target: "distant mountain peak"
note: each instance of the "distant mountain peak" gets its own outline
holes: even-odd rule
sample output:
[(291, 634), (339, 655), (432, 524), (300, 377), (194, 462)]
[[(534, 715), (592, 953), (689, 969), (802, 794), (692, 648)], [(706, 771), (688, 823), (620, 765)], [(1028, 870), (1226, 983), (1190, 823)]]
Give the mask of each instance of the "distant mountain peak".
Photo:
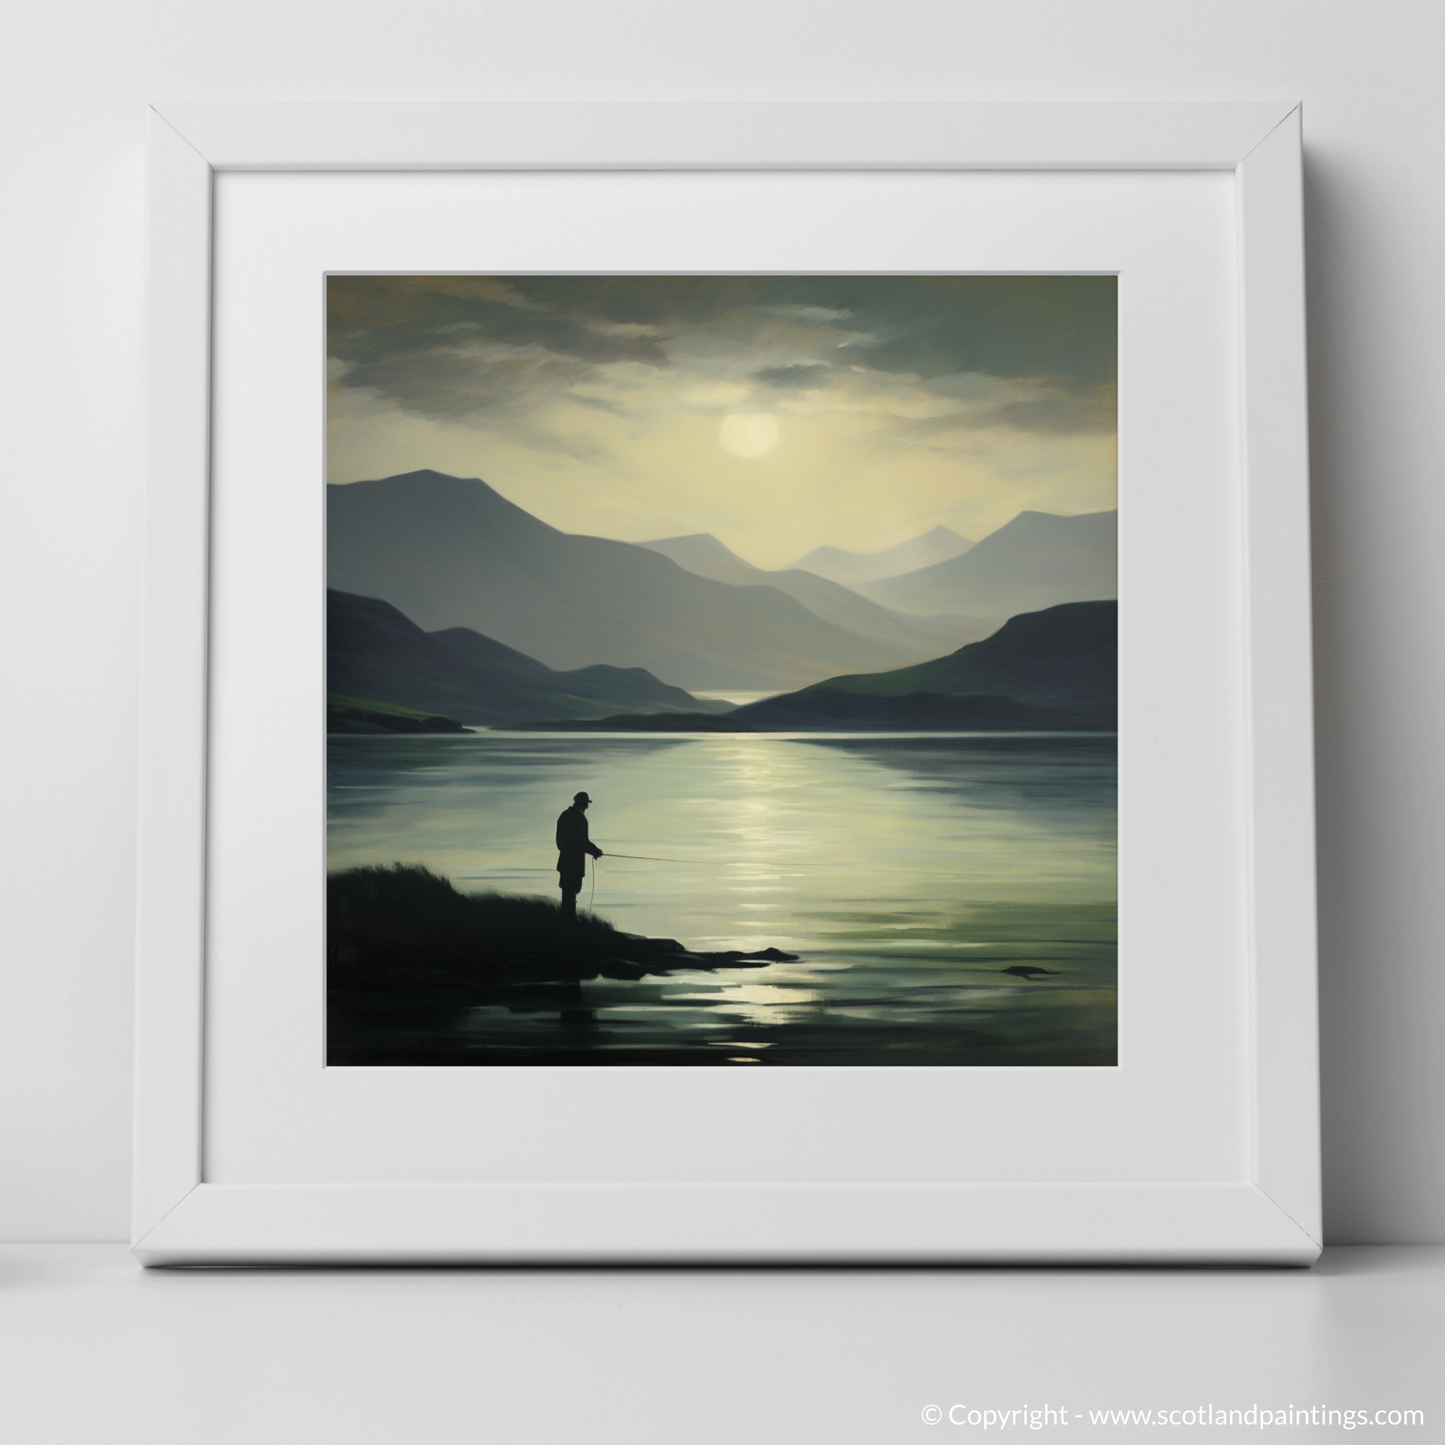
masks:
[(796, 568), (846, 586), (854, 586), (911, 571), (959, 556), (971, 549), (974, 543), (946, 526), (939, 525), (919, 536), (876, 552), (860, 553), (829, 546), (818, 547), (792, 565)]
[(688, 534), (640, 542), (636, 544), (652, 550), (679, 549), (687, 548), (701, 551), (706, 550), (720, 555), (725, 554), (740, 561), (744, 560), (729, 548), (714, 535), (706, 532)]
[(365, 479), (347, 483), (330, 483), (333, 491), (340, 491), (358, 487), (371, 489), (380, 488), (394, 489), (428, 487), (455, 491), (459, 489), (476, 490), (505, 501), (500, 492), (479, 477), (465, 478), (427, 468), (374, 479)]
[(1020, 524), (1035, 525), (1042, 523), (1046, 525), (1075, 523), (1082, 518), (1100, 518), (1116, 515), (1115, 509), (1102, 509), (1089, 512), (1072, 514), (1051, 512), (1035, 509), (1025, 509), (989, 536), (995, 536), (1011, 527), (1015, 527)]
[(872, 552), (860, 552), (829, 546), (820, 546), (792, 565), (802, 567), (808, 559), (822, 555), (855, 559), (862, 561), (881, 557), (906, 548), (913, 548), (925, 543), (956, 543), (968, 546), (974, 545), (951, 528), (941, 524), (900, 544)]
[(747, 582), (762, 577), (759, 571), (710, 533), (695, 533), (686, 535), (641, 542), (637, 545), (667, 557), (687, 569), (715, 579), (733, 582)]
[(429, 509), (456, 517), (464, 515), (493, 528), (519, 529), (533, 533), (540, 531), (557, 536), (565, 535), (513, 502), (480, 478), (461, 478), (429, 469), (422, 469), (381, 478), (328, 486), (328, 503), (333, 519), (380, 503), (383, 509), (390, 508), (399, 523), (409, 514)]
[(1039, 610), (1064, 602), (1107, 599), (1117, 595), (1117, 512), (1105, 511), (1072, 515), (1026, 510), (962, 555), (861, 587), (864, 594), (885, 605), (923, 616), (958, 613), (1004, 617)]
[(350, 483), (332, 484), (339, 486), (378, 486), (408, 484), (428, 484), (441, 483), (462, 486), (480, 486), (491, 492), (495, 490), (479, 478), (462, 478), (425, 467), (405, 473), (374, 479), (365, 479)]

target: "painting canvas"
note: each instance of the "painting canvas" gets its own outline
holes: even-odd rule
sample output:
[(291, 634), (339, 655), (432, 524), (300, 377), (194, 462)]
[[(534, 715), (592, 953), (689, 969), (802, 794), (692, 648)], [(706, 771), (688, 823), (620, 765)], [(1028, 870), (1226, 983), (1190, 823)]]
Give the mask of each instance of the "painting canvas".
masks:
[(1116, 278), (1102, 275), (466, 275), (334, 275), (328, 278), (328, 1063), (333, 1066), (1108, 1067), (1116, 1064)]

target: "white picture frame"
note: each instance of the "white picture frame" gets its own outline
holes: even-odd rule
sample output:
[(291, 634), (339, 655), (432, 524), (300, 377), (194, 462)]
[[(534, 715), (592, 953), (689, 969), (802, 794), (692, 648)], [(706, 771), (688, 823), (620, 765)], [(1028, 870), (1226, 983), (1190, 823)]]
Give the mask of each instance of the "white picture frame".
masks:
[[(144, 1264), (323, 1262), (1181, 1262), (1310, 1264), (1320, 1252), (1305, 363), (1299, 108), (1289, 104), (496, 104), (445, 105), (161, 105), (152, 110), (149, 185), (149, 458), (138, 894), (134, 1252)], [(208, 617), (213, 185), (218, 171), (423, 171), (1210, 170), (1232, 175), (1237, 245), (1244, 641), (1242, 647), (1247, 834), (1240, 865), (1246, 871), (1248, 1016), (1236, 1178), (1187, 1181), (794, 1182), (424, 1183), (383, 1178), (345, 1183), (212, 1182), (205, 1177)]]

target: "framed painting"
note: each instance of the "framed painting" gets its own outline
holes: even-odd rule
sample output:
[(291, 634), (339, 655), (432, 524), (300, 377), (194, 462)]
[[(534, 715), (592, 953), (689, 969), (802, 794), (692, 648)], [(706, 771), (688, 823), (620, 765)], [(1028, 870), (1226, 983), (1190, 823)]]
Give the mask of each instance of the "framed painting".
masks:
[(1115, 1066), (1116, 277), (1095, 275), (525, 276), (329, 275), (328, 580), (328, 1061), (329, 1066)]
[(1314, 1072), (1310, 720), (1298, 112), (1287, 106), (163, 106), (155, 113), (151, 171), (152, 459), (143, 790), (135, 1249), (146, 1263), (301, 1260), (1312, 1260), (1319, 1241)]

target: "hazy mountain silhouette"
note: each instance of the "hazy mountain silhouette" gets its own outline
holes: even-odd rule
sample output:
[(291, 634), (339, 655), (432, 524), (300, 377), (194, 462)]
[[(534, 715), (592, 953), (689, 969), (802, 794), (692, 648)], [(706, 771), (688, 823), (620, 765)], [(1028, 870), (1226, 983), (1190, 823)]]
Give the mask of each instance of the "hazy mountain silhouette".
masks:
[(744, 560), (709, 532), (647, 541), (636, 544), (666, 556), (694, 574), (736, 585), (759, 585), (759, 579), (771, 575)]
[(847, 587), (800, 568), (772, 571), (757, 568), (737, 555), (711, 534), (703, 533), (644, 542), (639, 545), (664, 555), (696, 575), (737, 586), (771, 586), (794, 598), (815, 615), (849, 631), (921, 657), (935, 654), (940, 646), (952, 646), (987, 635), (993, 628), (988, 620), (951, 619), (947, 622), (907, 615), (879, 605)]
[(328, 488), (328, 584), (341, 591), (386, 599), (426, 631), (463, 626), (555, 669), (570, 670), (596, 663), (645, 668), (657, 677), (693, 688), (792, 688), (839, 671), (891, 667), (918, 655), (916, 651), (857, 634), (815, 615), (794, 598), (771, 586), (738, 587), (695, 575), (648, 548), (601, 538), (564, 534), (516, 506), (482, 482), (422, 471)]
[(736, 554), (717, 538), (708, 532), (641, 542), (639, 545), (668, 557), (693, 574), (740, 586), (766, 585), (765, 580), (782, 574), (768, 572), (755, 566)]
[(992, 636), (922, 665), (887, 672), (836, 677), (806, 689), (739, 708), (729, 719), (760, 729), (851, 728), (1113, 729), (1117, 718), (1117, 602), (1090, 601), (1065, 604), (1012, 618)]
[(817, 548), (792, 565), (798, 568), (848, 587), (921, 569), (963, 554), (977, 544), (944, 526), (939, 526), (921, 536), (873, 553), (858, 553), (828, 546)]
[(898, 697), (874, 697), (807, 689), (722, 716), (702, 714), (631, 714), (584, 720), (558, 719), (502, 724), (506, 730), (531, 731), (751, 733), (785, 731), (1057, 731), (1104, 730), (1102, 723), (1090, 715), (1034, 706), (1014, 699), (989, 696), (955, 697), (921, 693)]
[(464, 627), (426, 633), (386, 601), (328, 590), (328, 693), (353, 705), (385, 704), (441, 714), (472, 724), (504, 723), (538, 717), (583, 718), (615, 714), (621, 711), (696, 713), (727, 710), (727, 704), (703, 702), (639, 669), (621, 669), (600, 665), (560, 673), (517, 651)]
[(1113, 511), (1072, 516), (1026, 511), (962, 555), (904, 575), (859, 585), (862, 593), (883, 605), (922, 615), (957, 613), (1004, 618), (1070, 601), (1110, 599), (1117, 596), (1117, 514)]

